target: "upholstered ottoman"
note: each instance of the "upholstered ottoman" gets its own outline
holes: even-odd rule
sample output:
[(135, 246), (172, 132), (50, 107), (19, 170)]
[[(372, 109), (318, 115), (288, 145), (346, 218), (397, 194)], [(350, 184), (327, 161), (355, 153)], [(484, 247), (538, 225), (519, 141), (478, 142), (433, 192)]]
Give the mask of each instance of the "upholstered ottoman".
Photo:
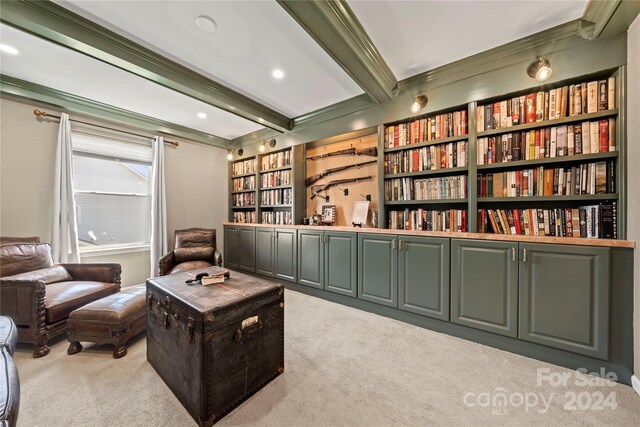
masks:
[(83, 349), (79, 341), (94, 342), (100, 344), (112, 344), (116, 347), (113, 353), (113, 358), (119, 358), (127, 355), (126, 342), (130, 339), (146, 329), (146, 312), (145, 299), (146, 289), (145, 284), (121, 289), (119, 293), (113, 294), (86, 305), (74, 311), (69, 315), (68, 322), (69, 333), (67, 338), (70, 343), (67, 353), (71, 355), (79, 352)]

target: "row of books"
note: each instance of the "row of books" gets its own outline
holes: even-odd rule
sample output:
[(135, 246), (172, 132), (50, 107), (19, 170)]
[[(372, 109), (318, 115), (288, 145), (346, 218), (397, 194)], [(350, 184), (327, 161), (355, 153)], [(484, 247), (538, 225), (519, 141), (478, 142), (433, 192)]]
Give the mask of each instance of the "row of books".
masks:
[(232, 184), (233, 190), (231, 191), (253, 190), (256, 188), (255, 185), (256, 182), (255, 175), (251, 176), (236, 178), (232, 178)]
[(565, 86), (547, 91), (541, 91), (477, 107), (477, 131), (481, 132), (487, 130), (505, 128), (526, 123), (532, 123), (606, 110), (615, 109), (615, 76), (606, 79)]
[(262, 212), (261, 217), (261, 222), (264, 224), (289, 225), (293, 224), (292, 223), (292, 213), (289, 211), (274, 211), (272, 212)]
[(615, 119), (610, 118), (597, 121), (585, 122), (573, 125), (564, 125), (547, 128), (504, 134), (496, 136), (478, 138), (477, 164), (489, 164), (522, 160), (529, 160), (560, 157), (583, 154), (591, 154), (616, 151), (615, 124)]
[(260, 191), (261, 197), (261, 205), (273, 205), (292, 204), (293, 194), (291, 189), (278, 189), (274, 190)]
[(435, 231), (458, 232), (467, 232), (467, 210), (425, 210), (421, 208), (412, 210), (408, 209), (400, 211), (392, 210), (388, 212), (388, 229), (405, 230)]
[(398, 178), (385, 180), (385, 201), (391, 201), (429, 200), (450, 199), (458, 199), (467, 197), (467, 175), (461, 175), (459, 176), (452, 176), (428, 178)]
[(266, 173), (261, 175), (261, 188), (266, 188), (280, 186), (284, 186), (291, 185), (291, 170), (284, 170), (282, 171), (278, 171)]
[(541, 167), (516, 171), (500, 172), (478, 175), (477, 189), (479, 197), (519, 197), (594, 194), (616, 193), (615, 181), (616, 175), (614, 161), (601, 161), (603, 162), (587, 163), (565, 168), (560, 167), (554, 168), (547, 168)]
[(255, 193), (251, 192), (252, 193), (248, 193), (232, 194), (232, 206), (236, 207), (255, 206), (256, 204), (256, 198)]
[(617, 210), (616, 201), (594, 204), (577, 208), (531, 209), (482, 209), (478, 210), (478, 232), (483, 233), (568, 237), (598, 238), (617, 239)]
[(461, 110), (455, 112), (437, 115), (432, 117), (420, 119), (407, 123), (403, 123), (395, 125), (387, 126), (385, 130), (385, 148), (389, 148), (410, 145), (450, 137), (467, 135), (467, 110)]
[(415, 149), (386, 153), (384, 156), (384, 166), (385, 174), (393, 174), (442, 169), (466, 166), (468, 157), (467, 152), (467, 141), (460, 141), (451, 143), (434, 145)]
[(233, 215), (233, 222), (236, 223), (256, 223), (256, 213), (255, 211), (251, 211), (245, 212), (246, 211), (242, 211), (240, 212), (234, 212)]
[(289, 166), (291, 165), (291, 158), (292, 150), (287, 150), (262, 156), (261, 161), (261, 170), (265, 170)]
[(232, 176), (242, 175), (247, 174), (255, 173), (256, 164), (255, 159), (249, 159), (247, 160), (234, 162), (232, 165)]

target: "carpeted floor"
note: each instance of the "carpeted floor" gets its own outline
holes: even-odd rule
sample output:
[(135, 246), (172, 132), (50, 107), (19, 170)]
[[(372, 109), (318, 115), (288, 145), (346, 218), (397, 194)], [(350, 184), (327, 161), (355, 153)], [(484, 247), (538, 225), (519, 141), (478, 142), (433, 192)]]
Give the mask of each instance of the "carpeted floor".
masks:
[[(393, 426), (446, 425), (638, 425), (640, 418), (640, 397), (630, 387), (613, 383), (591, 386), (583, 385), (585, 379), (596, 380), (566, 369), (459, 339), (291, 291), (286, 291), (286, 372), (217, 424), (221, 426), (261, 425), (266, 426)], [(32, 359), (29, 346), (20, 347), (15, 356), (21, 380), (21, 405), (18, 426), (190, 426), (196, 424), (146, 361), (145, 338), (140, 338), (132, 344), (126, 357), (115, 361), (108, 346), (93, 346), (74, 356), (66, 355), (66, 341), (57, 341), (46, 358)], [(554, 374), (567, 374), (566, 386), (553, 386), (546, 380), (538, 384), (538, 369), (547, 369)], [(506, 405), (499, 405), (500, 401), (500, 392), (507, 396)]]

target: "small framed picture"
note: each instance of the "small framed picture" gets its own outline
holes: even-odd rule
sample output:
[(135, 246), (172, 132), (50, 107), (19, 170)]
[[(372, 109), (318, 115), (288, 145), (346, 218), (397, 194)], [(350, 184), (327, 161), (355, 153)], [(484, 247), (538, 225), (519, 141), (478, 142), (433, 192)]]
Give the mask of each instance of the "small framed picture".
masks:
[(322, 222), (325, 224), (331, 224), (335, 223), (336, 217), (336, 206), (334, 205), (323, 205), (322, 208)]

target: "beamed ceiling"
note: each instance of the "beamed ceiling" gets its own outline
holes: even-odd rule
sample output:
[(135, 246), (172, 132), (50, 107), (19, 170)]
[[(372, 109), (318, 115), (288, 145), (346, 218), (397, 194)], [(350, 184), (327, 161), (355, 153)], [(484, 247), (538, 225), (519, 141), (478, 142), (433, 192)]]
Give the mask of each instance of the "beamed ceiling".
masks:
[[(32, 83), (93, 102), (193, 130), (202, 135), (214, 135), (215, 145), (226, 146), (246, 135), (289, 131), (303, 118), (336, 104), (343, 105), (356, 100), (359, 106), (387, 102), (393, 98), (399, 81), (587, 15), (588, 0), (554, 1), (338, 1), (334, 2), (262, 1), (69, 1), (47, 2), (0, 2), (0, 41), (19, 50), (17, 55), (1, 52), (0, 71), (6, 80), (26, 85)], [(215, 21), (215, 31), (205, 32), (195, 24), (200, 15)], [(608, 19), (619, 3), (613, 0), (610, 7), (597, 9), (598, 19)], [(273, 77), (276, 69), (284, 74), (281, 78)]]

